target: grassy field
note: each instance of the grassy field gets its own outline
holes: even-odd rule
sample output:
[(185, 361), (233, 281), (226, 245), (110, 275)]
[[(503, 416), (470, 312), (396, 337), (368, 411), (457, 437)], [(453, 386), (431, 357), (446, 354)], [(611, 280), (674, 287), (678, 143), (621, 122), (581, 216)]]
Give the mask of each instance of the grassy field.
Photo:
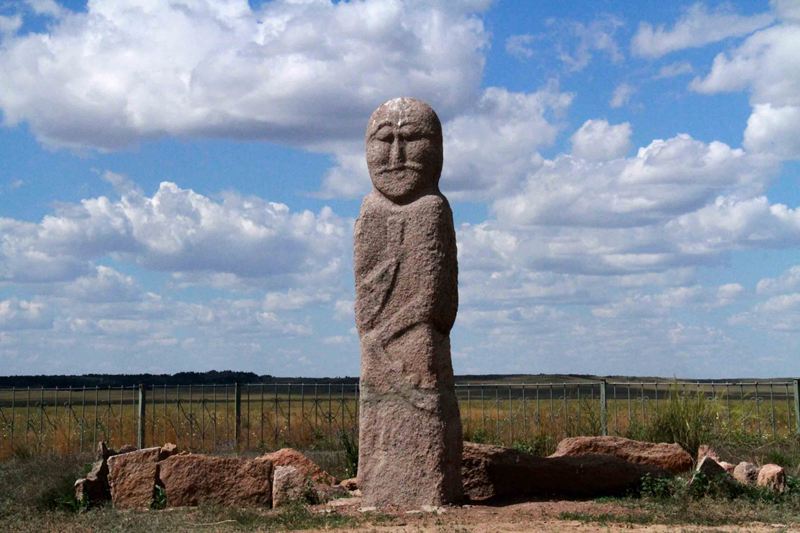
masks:
[[(357, 434), (358, 408), (355, 386), (295, 386), (254, 385), (241, 387), (238, 443), (236, 437), (236, 414), (234, 386), (153, 388), (146, 391), (144, 427), (145, 446), (175, 441), (181, 448), (198, 451), (269, 450), (286, 445), (304, 449), (341, 449), (341, 434)], [(788, 383), (752, 385), (684, 385), (656, 382), (619, 384), (611, 382), (607, 385), (606, 417), (608, 433), (642, 439), (682, 440), (686, 447), (693, 447), (698, 439), (744, 442), (757, 446), (796, 434), (794, 406)], [(108, 389), (36, 390), (0, 391), (0, 460), (23, 450), (28, 454), (55, 453), (61, 455), (91, 450), (97, 440), (106, 440), (113, 446), (137, 442), (138, 393), (137, 389)], [(569, 436), (600, 434), (602, 428), (599, 384), (595, 383), (566, 382), (529, 384), (507, 383), (460, 385), (457, 390), (466, 440), (510, 445), (524, 443), (537, 453), (551, 453), (559, 439)], [(672, 408), (671, 398), (683, 398), (681, 404), (703, 423), (698, 435), (673, 435), (656, 427)]]

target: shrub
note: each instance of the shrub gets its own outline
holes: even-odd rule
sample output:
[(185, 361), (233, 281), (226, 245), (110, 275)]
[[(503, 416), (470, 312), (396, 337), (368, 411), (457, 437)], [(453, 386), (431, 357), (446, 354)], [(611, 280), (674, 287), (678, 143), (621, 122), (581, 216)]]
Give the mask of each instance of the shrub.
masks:
[(555, 450), (557, 444), (555, 438), (550, 435), (545, 435), (538, 435), (531, 440), (521, 441), (516, 441), (512, 444), (511, 448), (521, 452), (541, 457), (547, 456)]

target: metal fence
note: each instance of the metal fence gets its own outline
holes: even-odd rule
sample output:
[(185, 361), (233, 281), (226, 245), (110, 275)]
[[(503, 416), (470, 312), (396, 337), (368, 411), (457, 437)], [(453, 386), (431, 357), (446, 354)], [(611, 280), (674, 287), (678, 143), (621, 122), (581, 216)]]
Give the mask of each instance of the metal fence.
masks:
[[(93, 388), (0, 389), (0, 458), (16, 453), (70, 453), (91, 450), (99, 439), (117, 447), (127, 442), (142, 447), (170, 441), (192, 451), (237, 451), (274, 449), (283, 446), (323, 449), (341, 449), (344, 439), (354, 439), (358, 430), (358, 385), (337, 383), (244, 384), (148, 386)], [(547, 437), (553, 441), (567, 436), (607, 434), (633, 436), (655, 419), (677, 398), (703, 402), (703, 409), (713, 415), (714, 431), (720, 434), (743, 434), (767, 441), (798, 434), (800, 426), (800, 386), (797, 380), (790, 381), (738, 382), (604, 382), (460, 384), (456, 386), (465, 438), (508, 445)]]

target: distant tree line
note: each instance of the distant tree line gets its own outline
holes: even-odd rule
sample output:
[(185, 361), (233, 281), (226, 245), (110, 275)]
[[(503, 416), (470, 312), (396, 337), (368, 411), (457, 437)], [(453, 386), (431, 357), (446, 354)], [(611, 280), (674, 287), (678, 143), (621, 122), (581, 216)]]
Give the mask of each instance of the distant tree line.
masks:
[[(66, 375), (36, 375), (0, 376), (0, 388), (16, 387), (21, 388), (29, 387), (62, 388), (74, 387), (101, 388), (125, 386), (148, 385), (185, 385), (245, 383), (298, 383), (312, 384), (316, 383), (349, 384), (358, 383), (358, 377), (324, 377), (320, 378), (298, 377), (280, 377), (269, 375), (258, 375), (252, 372), (226, 371), (190, 372), (181, 372), (174, 374), (104, 374)], [(533, 383), (577, 383), (605, 379), (609, 381), (632, 382), (652, 382), (669, 383), (677, 378), (621, 376), (601, 376), (581, 374), (484, 374), (455, 376), (456, 383), (503, 383), (508, 384)], [(678, 380), (702, 383), (726, 381), (732, 383), (752, 381), (752, 378), (717, 378), (707, 379)], [(761, 378), (762, 383), (789, 378)]]
[(174, 374), (87, 374), (78, 376), (70, 375), (34, 375), (0, 376), (0, 388), (16, 387), (20, 388), (29, 387), (63, 388), (74, 387), (98, 387), (103, 388), (125, 386), (134, 386), (139, 384), (152, 385), (183, 385), (245, 383), (338, 383), (350, 384), (359, 382), (357, 377), (317, 378), (285, 377), (277, 377), (270, 375), (258, 375), (252, 372), (226, 371), (190, 372), (181, 372)]

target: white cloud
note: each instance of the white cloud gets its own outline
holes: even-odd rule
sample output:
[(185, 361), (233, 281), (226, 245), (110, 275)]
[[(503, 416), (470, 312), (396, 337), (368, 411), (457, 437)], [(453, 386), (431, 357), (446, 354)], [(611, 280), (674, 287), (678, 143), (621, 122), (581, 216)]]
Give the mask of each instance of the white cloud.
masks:
[(696, 211), (682, 215), (667, 224), (666, 229), (678, 242), (680, 250), (685, 253), (705, 255), (728, 250), (764, 247), (764, 248), (796, 246), (800, 243), (800, 208), (793, 209), (781, 204), (770, 204), (766, 197), (761, 196), (742, 200), (722, 197)]
[(441, 185), (446, 194), (456, 199), (464, 197), (487, 196), (492, 197), (504, 191), (514, 190), (516, 184), (538, 159), (537, 149), (551, 145), (560, 129), (551, 117), (557, 116), (569, 106), (573, 96), (558, 92), (557, 87), (551, 86), (532, 93), (516, 93), (498, 88), (488, 88), (475, 107), (461, 114), (444, 125), (445, 147), (445, 163)]
[[(640, 148), (635, 156), (626, 159), (598, 160), (562, 155), (547, 161), (529, 176), (522, 192), (499, 199), (492, 207), (500, 220), (513, 225), (543, 225), (629, 227), (664, 222), (677, 215), (695, 210), (727, 191), (738, 191), (740, 195), (761, 191), (766, 177), (772, 168), (756, 158), (749, 157), (740, 149), (733, 149), (719, 141), (706, 144), (682, 134), (667, 140), (656, 140), (646, 147)], [(619, 155), (608, 149), (612, 156)]]
[(346, 299), (338, 299), (334, 305), (334, 317), (338, 320), (352, 322), (355, 320), (354, 309), (354, 300)]
[(800, 105), (790, 106), (774, 107), (770, 104), (756, 104), (748, 120), (744, 136), (744, 147), (757, 152), (772, 154), (783, 159), (800, 159)]
[(718, 287), (716, 296), (717, 296), (716, 306), (725, 306), (735, 302), (745, 291), (744, 287), (738, 283), (727, 283), (729, 284), (724, 284)]
[(290, 310), (298, 310), (313, 304), (331, 301), (331, 295), (320, 291), (310, 292), (299, 289), (291, 288), (286, 291), (277, 292), (273, 291), (267, 293), (264, 298), (263, 307), (265, 311)]
[(620, 83), (615, 89), (609, 102), (609, 105), (613, 108), (619, 108), (625, 106), (629, 101), (631, 96), (635, 93), (636, 88), (626, 83)]
[(607, 160), (622, 157), (627, 153), (630, 148), (631, 127), (628, 122), (615, 125), (611, 125), (605, 120), (589, 119), (571, 136), (572, 146), (572, 152), (574, 156), (590, 160)]
[(172, 272), (230, 273), (243, 278), (294, 278), (305, 276), (321, 279), (337, 274), (343, 266), (342, 258), (350, 238), (350, 222), (338, 217), (326, 206), (317, 214), (307, 211), (292, 213), (286, 205), (228, 193), (216, 201), (170, 182), (163, 182), (151, 198), (137, 191), (124, 190), (118, 200), (101, 197), (85, 199), (81, 203), (62, 206), (55, 214), (45, 216), (40, 223), (26, 223), (0, 218), (0, 279), (15, 281), (54, 281), (74, 278), (89, 271), (91, 261), (108, 256), (127, 258), (149, 269)]
[[(443, 124), (445, 164), (440, 186), (451, 199), (470, 199), (491, 197), (514, 188), (538, 159), (537, 149), (553, 144), (559, 129), (557, 118), (570, 104), (573, 95), (561, 92), (552, 84), (538, 91), (530, 93), (511, 92), (501, 88), (488, 87), (474, 105)], [(323, 181), (322, 196), (359, 196), (369, 189), (370, 184), (363, 152), (363, 145), (360, 143), (349, 147), (337, 156), (337, 165), (327, 173)]]
[(796, 22), (800, 22), (800, 4), (795, 0), (771, 0), (770, 3), (772, 7), (781, 19), (794, 21)]
[(15, 33), (21, 28), (23, 21), (21, 15), (0, 15), (0, 37), (10, 35)]
[(705, 310), (730, 305), (738, 299), (744, 290), (740, 284), (732, 283), (713, 288), (702, 287), (698, 285), (671, 287), (659, 293), (631, 292), (626, 296), (604, 305), (592, 309), (592, 314), (597, 317), (612, 318), (622, 317), (637, 318), (668, 316), (678, 310), (686, 311), (693, 308)]
[(757, 283), (756, 292), (762, 299), (752, 306), (750, 310), (733, 316), (729, 321), (736, 326), (748, 326), (757, 331), (768, 331), (777, 334), (789, 334), (794, 341), (795, 347), (788, 353), (796, 353), (797, 345), (797, 333), (800, 329), (800, 274), (800, 266), (793, 266), (785, 271), (775, 278), (764, 278)]
[(92, 275), (81, 277), (65, 285), (61, 291), (63, 295), (71, 299), (88, 302), (116, 302), (136, 300), (140, 295), (140, 290), (133, 277), (122, 274), (112, 268), (100, 265), (96, 267), (96, 272)]
[[(757, 311), (768, 313), (785, 313), (791, 311), (800, 311), (800, 293), (794, 293), (790, 294), (785, 294), (771, 297), (756, 307)], [(800, 324), (798, 324), (798, 328), (800, 328)]]
[(655, 28), (650, 23), (642, 22), (632, 40), (631, 49), (633, 54), (642, 57), (656, 58), (672, 52), (688, 48), (701, 47), (731, 37), (737, 37), (749, 34), (772, 23), (775, 17), (770, 13), (763, 13), (750, 16), (739, 15), (726, 3), (710, 11), (703, 3), (696, 3), (689, 7), (677, 22), (668, 30), (663, 24)]
[(25, 0), (26, 3), (35, 14), (56, 18), (62, 17), (68, 13), (68, 11), (54, 0)]
[(505, 42), (505, 51), (520, 60), (527, 60), (535, 56), (536, 50), (533, 45), (538, 44), (540, 48), (554, 48), (559, 60), (566, 66), (569, 71), (576, 72), (583, 70), (591, 61), (596, 53), (602, 53), (615, 63), (621, 62), (624, 57), (616, 41), (616, 33), (625, 23), (619, 18), (607, 14), (599, 16), (589, 23), (551, 19), (545, 20), (548, 30), (543, 34), (517, 34), (509, 36)]
[(690, 63), (685, 61), (671, 63), (660, 68), (655, 78), (658, 79), (670, 78), (692, 73), (694, 70)]
[(764, 278), (758, 281), (756, 288), (758, 294), (762, 294), (769, 295), (800, 290), (800, 265), (796, 265), (788, 269), (776, 278)]
[[(377, 104), (398, 94), (411, 94), (430, 101), (445, 117), (455, 113), (475, 98), (480, 81), (487, 35), (475, 12), (487, 8), (487, 2), (426, 3), (409, 1), (313, 2), (274, 1), (253, 11), (246, 0), (141, 3), (130, 0), (114, 2), (89, 1), (86, 12), (69, 13), (43, 33), (8, 37), (0, 54), (0, 103), (6, 124), (28, 123), (35, 136), (49, 144), (111, 149), (163, 134), (264, 139), (315, 147), (333, 139), (361, 137), (364, 119)], [(47, 9), (47, 2), (34, 2), (39, 9)]]
[(357, 343), (357, 338), (353, 336), (339, 335), (335, 335), (322, 338), (322, 343), (328, 345), (349, 345)]
[(682, 287), (672, 288), (658, 294), (637, 294), (605, 306), (592, 309), (592, 315), (599, 317), (614, 317), (625, 316), (634, 317), (655, 316), (667, 314), (672, 309), (703, 301), (704, 293), (700, 287), (693, 287)]
[(579, 22), (567, 22), (549, 21), (552, 30), (559, 35), (568, 35), (572, 41), (562, 38), (559, 43), (558, 48), (559, 57), (571, 71), (579, 71), (584, 69), (592, 59), (594, 52), (601, 52), (606, 54), (611, 61), (617, 63), (623, 60), (623, 55), (616, 42), (615, 34), (625, 24), (620, 18), (609, 15), (602, 15), (587, 24)]
[(701, 93), (711, 94), (727, 91), (749, 90), (753, 109), (744, 134), (744, 146), (751, 151), (772, 154), (785, 159), (800, 158), (800, 72), (800, 54), (796, 54), (800, 46), (800, 20), (784, 20), (779, 24), (755, 33), (740, 46), (727, 53), (720, 53), (715, 58), (710, 72), (704, 77), (694, 79), (690, 87)]
[(531, 34), (510, 35), (506, 40), (505, 45), (505, 49), (507, 53), (519, 59), (530, 59), (534, 54), (534, 50), (531, 45), (541, 38)]
[(50, 328), (53, 319), (51, 312), (43, 302), (39, 301), (29, 301), (13, 298), (6, 300), (0, 300), (0, 330), (16, 330), (37, 329)]

